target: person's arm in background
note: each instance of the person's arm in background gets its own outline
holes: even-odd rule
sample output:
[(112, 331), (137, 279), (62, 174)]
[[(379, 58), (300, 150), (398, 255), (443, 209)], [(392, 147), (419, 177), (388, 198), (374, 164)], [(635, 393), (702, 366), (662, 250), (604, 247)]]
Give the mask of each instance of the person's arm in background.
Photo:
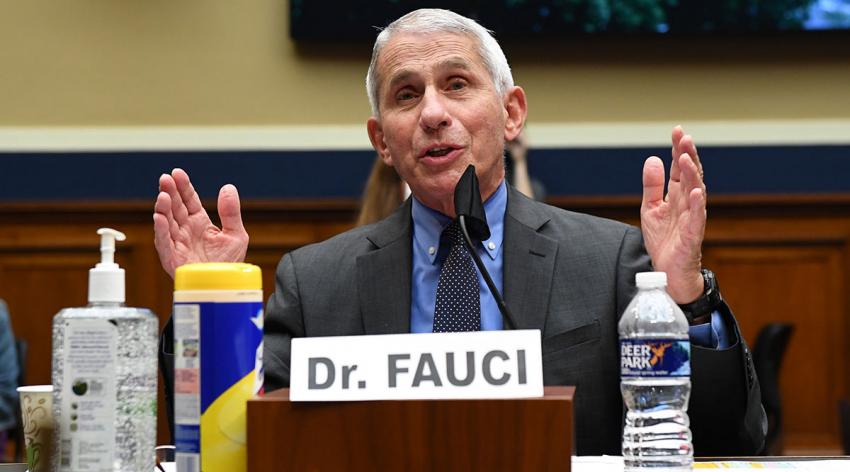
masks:
[(14, 334), (13, 334), (6, 303), (0, 299), (0, 431), (4, 431), (13, 427), (17, 422), (15, 415), (15, 405), (18, 400), (17, 393), (18, 364)]
[(508, 159), (511, 159), (513, 172), (511, 184), (519, 191), (528, 197), (534, 199), (535, 197), (527, 165), (527, 148), (523, 132), (513, 140), (506, 143), (508, 154)]

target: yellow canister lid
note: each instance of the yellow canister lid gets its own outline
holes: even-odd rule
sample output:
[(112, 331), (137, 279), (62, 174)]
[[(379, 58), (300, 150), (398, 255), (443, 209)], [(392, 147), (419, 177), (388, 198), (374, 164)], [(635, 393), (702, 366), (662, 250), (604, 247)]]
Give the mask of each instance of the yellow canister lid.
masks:
[(175, 275), (175, 290), (262, 290), (262, 277), (260, 267), (246, 263), (194, 263), (177, 267)]

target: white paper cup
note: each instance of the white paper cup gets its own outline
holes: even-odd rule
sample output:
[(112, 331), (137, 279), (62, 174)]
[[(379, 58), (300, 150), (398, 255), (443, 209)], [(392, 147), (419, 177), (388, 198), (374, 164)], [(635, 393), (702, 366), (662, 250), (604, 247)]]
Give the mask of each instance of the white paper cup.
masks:
[(22, 386), (17, 389), (20, 398), (23, 429), (26, 447), (26, 461), (30, 472), (49, 472), (53, 435), (55, 427), (52, 408), (53, 402), (52, 394), (53, 390), (52, 385), (35, 385), (33, 386)]

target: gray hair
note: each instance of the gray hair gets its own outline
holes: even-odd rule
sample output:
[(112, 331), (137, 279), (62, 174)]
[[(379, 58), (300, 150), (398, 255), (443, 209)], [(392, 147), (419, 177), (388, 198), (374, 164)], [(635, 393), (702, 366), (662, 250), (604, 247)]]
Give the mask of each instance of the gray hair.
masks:
[(366, 88), (373, 116), (379, 117), (378, 94), (379, 80), (376, 66), (380, 52), (395, 33), (415, 33), (419, 34), (442, 33), (449, 33), (465, 35), (471, 37), (478, 43), (479, 53), (487, 70), (490, 74), (499, 96), (503, 96), (514, 84), (510, 68), (502, 50), (491, 32), (476, 22), (451, 11), (442, 9), (420, 9), (409, 13), (394, 21), (379, 33), (374, 44), (370, 63), (366, 78)]

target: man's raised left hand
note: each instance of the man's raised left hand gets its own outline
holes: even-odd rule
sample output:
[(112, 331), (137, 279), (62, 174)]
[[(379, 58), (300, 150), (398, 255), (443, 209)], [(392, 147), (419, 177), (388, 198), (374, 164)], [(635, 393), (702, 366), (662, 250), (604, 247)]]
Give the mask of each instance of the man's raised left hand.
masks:
[(663, 196), (665, 172), (662, 160), (654, 156), (647, 159), (643, 169), (643, 195), (641, 209), (641, 226), (646, 248), (652, 260), (654, 270), (666, 272), (668, 279), (668, 292), (678, 304), (691, 303), (702, 295), (704, 282), (701, 273), (701, 249), (706, 223), (706, 190), (703, 178), (703, 171), (692, 136), (685, 134), (681, 126), (676, 126), (672, 133), (672, 161), (667, 196)]

